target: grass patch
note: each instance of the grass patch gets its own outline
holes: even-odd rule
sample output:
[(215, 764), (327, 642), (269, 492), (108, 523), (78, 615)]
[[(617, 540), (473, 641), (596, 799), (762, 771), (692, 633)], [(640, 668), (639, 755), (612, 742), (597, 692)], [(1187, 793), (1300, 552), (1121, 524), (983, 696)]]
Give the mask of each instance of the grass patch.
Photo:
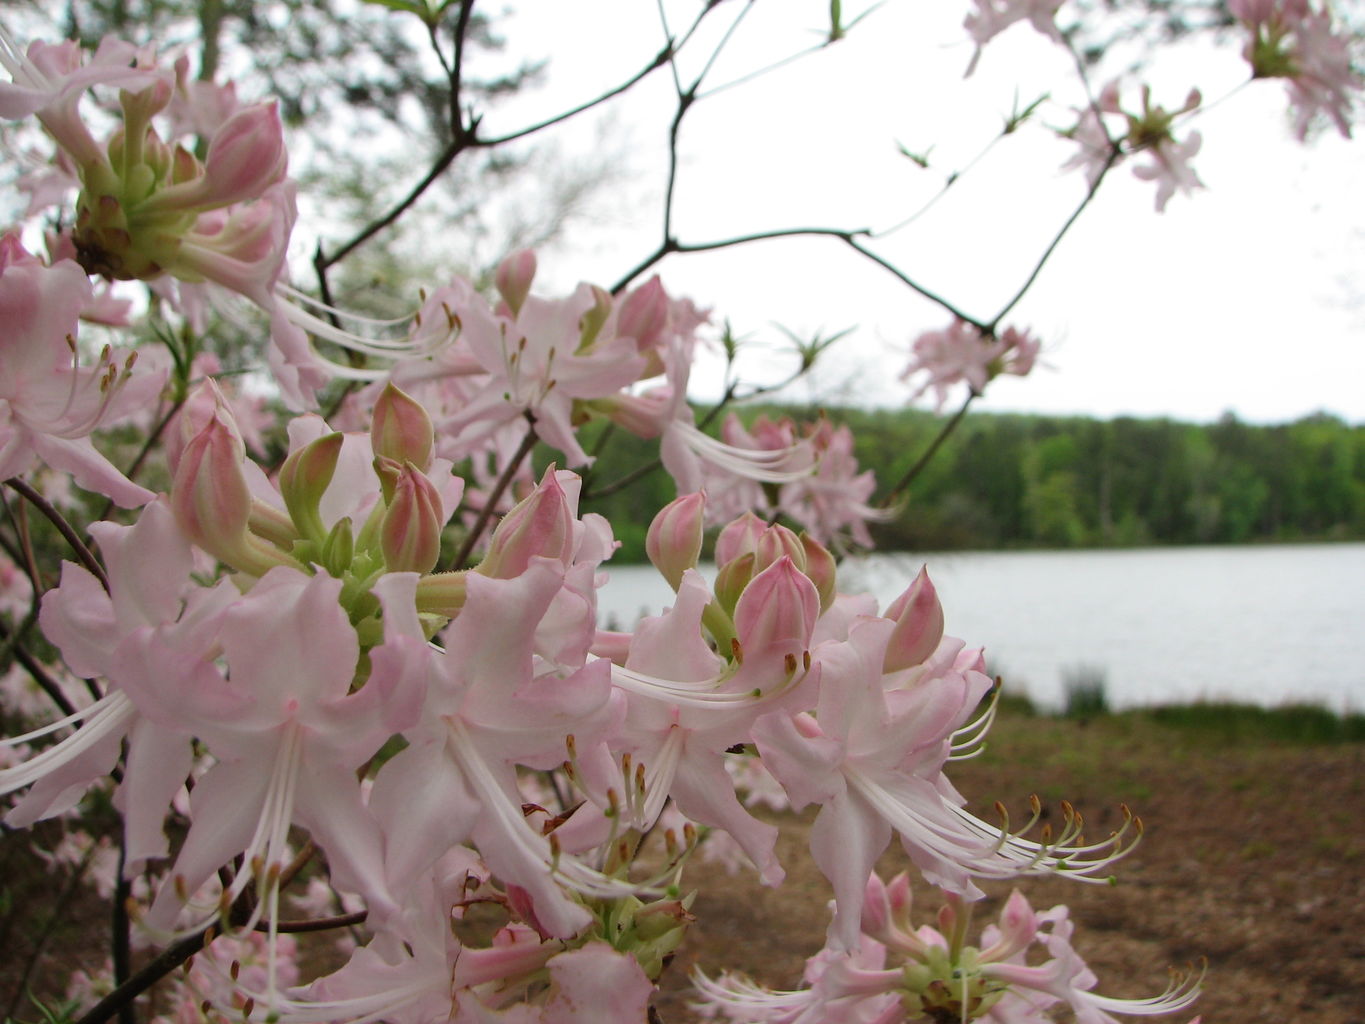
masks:
[(1063, 671), (1062, 679), (1065, 696), (1063, 717), (1085, 719), (1109, 713), (1106, 689), (1107, 677), (1104, 667), (1082, 664)]
[(1294, 704), (1271, 708), (1245, 704), (1201, 702), (1192, 704), (1162, 706), (1135, 712), (1165, 726), (1198, 733), (1207, 738), (1232, 742), (1268, 740), (1294, 744), (1328, 744), (1365, 742), (1365, 714), (1339, 715), (1318, 705)]

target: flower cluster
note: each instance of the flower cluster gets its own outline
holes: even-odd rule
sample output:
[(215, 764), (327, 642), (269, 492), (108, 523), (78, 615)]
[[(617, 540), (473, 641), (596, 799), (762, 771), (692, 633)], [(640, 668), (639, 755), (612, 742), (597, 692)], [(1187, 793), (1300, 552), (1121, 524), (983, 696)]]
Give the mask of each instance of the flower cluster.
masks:
[(941, 410), (955, 384), (966, 383), (972, 396), (982, 395), (990, 380), (1002, 374), (1026, 376), (1032, 371), (1042, 345), (1029, 331), (1008, 327), (998, 334), (985, 332), (959, 318), (946, 328), (923, 332), (912, 344), (912, 360), (900, 376), (902, 380), (917, 378), (920, 382), (912, 397), (918, 397), (933, 388), (937, 407)]
[(1315, 119), (1326, 114), (1344, 138), (1350, 138), (1355, 95), (1362, 90), (1362, 83), (1352, 66), (1349, 37), (1333, 20), (1329, 8), (1314, 9), (1307, 0), (1229, 0), (1229, 10), (1252, 34), (1243, 51), (1255, 78), (1284, 78), (1294, 114), (1294, 130), (1300, 140), (1304, 139)]
[[(996, 1024), (1043, 1024), (1054, 1019), (1049, 1008), (1065, 1003), (1080, 1023), (1114, 1024), (1113, 1013), (1141, 1016), (1178, 1012), (1193, 1005), (1203, 971), (1175, 977), (1161, 995), (1146, 999), (1117, 999), (1092, 992), (1097, 980), (1070, 944), (1074, 928), (1063, 905), (1038, 914), (1016, 889), (1005, 902), (998, 924), (983, 929), (981, 947), (966, 945), (972, 907), (949, 893), (937, 918), (938, 927), (910, 925), (911, 888), (903, 873), (886, 885), (874, 874), (867, 883), (858, 948), (849, 958), (825, 949), (807, 961), (802, 990), (771, 992), (740, 975), (696, 978), (701, 1000), (696, 1007), (710, 1018), (720, 1014), (737, 1024), (801, 1022), (807, 1024), (853, 1020), (892, 1024), (921, 1020), (984, 1021)], [(1041, 946), (1049, 959), (1035, 967), (1025, 961), (1033, 946)]]
[[(688, 401), (689, 378), (711, 316), (653, 279), (615, 293), (587, 283), (558, 298), (536, 292), (536, 256), (516, 251), (497, 265), (489, 295), (462, 275), (428, 291), (413, 316), (389, 324), (348, 317), (289, 284), (285, 258), (297, 211), (277, 106), (241, 103), (233, 87), (191, 81), (187, 64), (111, 39), (87, 57), (74, 42), (19, 48), (0, 30), (0, 117), (39, 124), (57, 150), (45, 172), (23, 178), (34, 213), (57, 208), (44, 260), (14, 230), (0, 237), (0, 480), (51, 519), (74, 554), (49, 588), (27, 533), (0, 558), (0, 613), (24, 624), (3, 636), (7, 655), (35, 622), (62, 665), (22, 664), (64, 716), (0, 743), (0, 788), (10, 829), (70, 813), (89, 792), (109, 786), (122, 823), (117, 843), (66, 844), (51, 858), (92, 864), (103, 885), (130, 893), (139, 943), (207, 946), (171, 991), (169, 1021), (214, 1011), (241, 1021), (558, 1024), (637, 1023), (694, 916), (686, 869), (700, 848), (748, 865), (769, 886), (783, 881), (776, 825), (744, 799), (745, 780), (759, 779), (768, 805), (814, 809), (808, 847), (833, 892), (827, 938), (798, 992), (769, 992), (735, 976), (696, 979), (707, 1012), (739, 1021), (1039, 1021), (1056, 1005), (1088, 1023), (1187, 1009), (1200, 985), (1191, 975), (1151, 1000), (1106, 999), (1073, 947), (1066, 908), (1037, 913), (1016, 893), (978, 947), (966, 944), (971, 907), (993, 884), (1041, 874), (1100, 884), (1144, 833), (1126, 807), (1113, 834), (1088, 837), (1069, 803), (1048, 823), (1036, 797), (1024, 825), (976, 816), (949, 778), (952, 762), (978, 750), (996, 709), (983, 651), (951, 636), (927, 570), (886, 607), (841, 589), (838, 554), (872, 542), (866, 524), (886, 516), (848, 430), (825, 419), (729, 416), (709, 435)], [(679, 496), (651, 518), (643, 547), (674, 596), (671, 606), (622, 630), (601, 628), (596, 610), (618, 534), (588, 506), (586, 425), (652, 440)], [(1258, 75), (1280, 77), (1344, 126), (1351, 90), (1325, 22), (1302, 2), (1246, 2), (1233, 10), (1257, 35), (1249, 54)], [(1174, 123), (1200, 104), (1124, 112), (1112, 87), (1076, 130), (1093, 183), (1116, 158), (1145, 154), (1138, 175), (1158, 181), (1157, 206), (1199, 184), (1188, 165), (1200, 136), (1175, 140)], [(1030, 373), (1041, 345), (1028, 331), (958, 318), (916, 339), (906, 376), (942, 403), (959, 383), (978, 396), (997, 375)], [(268, 391), (289, 409), (271, 443), (265, 397), (218, 380), (216, 360), (190, 342), (229, 293), (269, 315)], [(978, 48), (1020, 19), (1060, 42), (1054, 0), (978, 0), (967, 27)], [(893, 843), (946, 902), (936, 928), (912, 928), (907, 875), (883, 886), (873, 867)], [(73, 528), (36, 484), (41, 470), (135, 512)], [(129, 326), (131, 281), (176, 328), (140, 350), (92, 344), (93, 331)], [(289, 930), (347, 930), (342, 967), (309, 976)], [(112, 426), (146, 441), (122, 471), (101, 448)], [(558, 453), (531, 470), (537, 442)]]

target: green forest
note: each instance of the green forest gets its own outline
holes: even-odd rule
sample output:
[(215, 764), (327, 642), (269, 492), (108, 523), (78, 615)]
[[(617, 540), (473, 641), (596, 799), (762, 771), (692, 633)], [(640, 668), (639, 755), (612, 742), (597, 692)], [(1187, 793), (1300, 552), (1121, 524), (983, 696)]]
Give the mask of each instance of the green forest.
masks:
[[(1319, 413), (1284, 425), (1247, 425), (1229, 414), (1209, 425), (1155, 419), (973, 414), (965, 418), (910, 486), (899, 516), (873, 529), (880, 550), (919, 550), (1083, 547), (1365, 539), (1365, 429)], [(586, 481), (584, 510), (604, 513), (623, 531), (620, 560), (641, 560), (646, 525), (630, 514), (642, 507), (657, 508), (675, 496), (668, 475), (657, 469), (626, 490), (595, 497), (621, 478), (649, 464), (649, 444), (616, 434), (601, 439), (600, 454)], [(907, 472), (943, 428), (945, 419), (919, 410), (826, 409), (826, 416), (853, 429), (861, 466), (875, 470), (882, 493)], [(809, 411), (768, 406), (744, 409), (745, 421), (761, 413), (809, 418)]]

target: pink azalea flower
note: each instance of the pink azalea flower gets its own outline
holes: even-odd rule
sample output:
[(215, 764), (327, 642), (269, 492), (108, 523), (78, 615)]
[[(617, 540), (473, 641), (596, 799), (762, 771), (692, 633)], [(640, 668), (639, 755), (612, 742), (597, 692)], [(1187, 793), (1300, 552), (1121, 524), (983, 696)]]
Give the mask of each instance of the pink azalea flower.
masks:
[(92, 431), (155, 399), (164, 382), (164, 372), (135, 372), (136, 357), (131, 353), (118, 356), (106, 348), (95, 367), (80, 367), (76, 339), (79, 318), (91, 299), (91, 287), (84, 271), (68, 260), (48, 268), (25, 252), (12, 234), (0, 241), (0, 319), (6, 326), (0, 346), (0, 478), (23, 474), (42, 462), (71, 475), (83, 488), (108, 496), (123, 507), (136, 507), (151, 499), (152, 493), (130, 481), (95, 449), (89, 437)]
[(964, 25), (976, 46), (972, 59), (965, 74), (969, 76), (974, 72), (985, 44), (995, 36), (1017, 22), (1027, 19), (1036, 30), (1059, 44), (1065, 40), (1055, 23), (1055, 16), (1063, 0), (973, 0), (976, 10), (967, 16)]
[[(286, 857), (288, 829), (302, 824), (326, 851), (333, 878), (340, 889), (362, 893), (377, 917), (395, 908), (383, 882), (382, 843), (377, 825), (364, 805), (354, 772), (392, 735), (414, 721), (421, 698), (420, 675), (408, 669), (411, 647), (400, 627), (394, 625), (384, 643), (370, 651), (371, 671), (363, 686), (352, 692), (360, 650), (355, 631), (339, 602), (342, 580), (281, 567), (270, 571), (224, 613), (218, 635), (225, 669), (201, 656), (170, 658), (161, 643), (161, 630), (144, 632), (137, 645), (120, 649), (119, 675), (134, 702), (201, 739), (217, 759), (190, 796), (192, 825), (146, 921), (154, 928), (168, 928), (188, 895), (239, 853), (253, 869), (240, 872), (226, 894), (234, 900), (258, 872), (262, 891), (256, 914), (275, 917), (269, 871), (278, 871)], [(376, 586), (403, 592), (411, 604), (416, 576), (388, 576)]]
[(807, 437), (815, 455), (815, 472), (780, 487), (778, 508), (798, 523), (816, 540), (827, 546), (841, 546), (850, 542), (864, 548), (872, 548), (873, 542), (867, 528), (867, 522), (887, 520), (892, 513), (888, 510), (872, 508), (868, 503), (876, 488), (876, 481), (872, 470), (859, 472), (852, 431), (845, 425), (837, 427), (822, 417)]
[(13, 120), (36, 115), (56, 141), (78, 164), (99, 161), (104, 157), (97, 142), (81, 120), (77, 108), (81, 96), (94, 85), (109, 85), (133, 93), (159, 88), (169, 90), (170, 75), (150, 64), (147, 54), (131, 44), (107, 36), (87, 63), (78, 44), (71, 40), (53, 45), (34, 40), (26, 54), (0, 27), (0, 65), (11, 75), (12, 83), (0, 82), (0, 117)]
[(981, 894), (973, 879), (1057, 872), (1092, 881), (1126, 850), (1118, 836), (1098, 845), (1079, 845), (1079, 824), (1071, 819), (1054, 841), (1034, 844), (984, 822), (962, 810), (964, 801), (942, 773), (957, 734), (992, 683), (980, 672), (978, 652), (961, 652), (961, 642), (945, 640), (934, 657), (921, 668), (883, 678), (887, 646), (895, 624), (879, 617), (854, 624), (846, 641), (824, 643), (811, 654), (823, 673), (816, 715), (766, 715), (754, 725), (753, 734), (764, 762), (790, 795), (795, 808), (814, 802), (822, 806), (811, 832), (812, 855), (834, 887), (836, 911), (828, 939), (835, 948), (854, 949), (863, 888), (875, 861), (895, 833), (915, 864), (930, 882), (975, 899)]
[[(372, 805), (378, 808), (387, 832), (408, 837), (388, 851), (385, 866), (394, 889), (401, 891), (460, 843), (471, 843), (503, 882), (523, 890), (528, 912), (546, 935), (564, 938), (580, 932), (591, 915), (564, 889), (612, 899), (635, 890), (563, 852), (556, 835), (548, 837), (525, 817), (517, 766), (544, 769), (560, 766), (566, 758), (566, 736), (588, 751), (610, 734), (620, 721), (624, 702), (612, 689), (610, 662), (587, 659), (595, 628), (596, 564), (610, 551), (596, 523), (577, 521), (575, 477), (553, 472), (495, 535), (486, 564), (464, 576), (463, 607), (442, 635), (442, 648), (419, 651), (430, 684), (421, 722), (405, 734), (410, 746), (386, 763), (376, 779)], [(406, 615), (416, 627), (415, 612), (385, 605), (385, 615)]]
[(990, 380), (1001, 374), (1025, 376), (1032, 370), (1041, 345), (1031, 334), (1011, 327), (994, 336), (982, 335), (978, 329), (962, 320), (955, 320), (947, 329), (923, 332), (912, 344), (913, 358), (901, 375), (902, 381), (920, 376), (920, 384), (912, 395), (912, 400), (933, 388), (939, 410), (944, 406), (952, 386), (965, 382), (973, 394), (981, 395)]
[(105, 696), (60, 725), (80, 724), (70, 736), (17, 766), (0, 772), (0, 792), (32, 786), (7, 819), (16, 826), (57, 814), (74, 804), (92, 783), (110, 772), (118, 756), (121, 740), (128, 739), (129, 757), (117, 800), (124, 810), (129, 870), (167, 850), (161, 820), (191, 768), (190, 734), (174, 722), (150, 720), (123, 687), (118, 665), (121, 651), (147, 630), (162, 628), (165, 657), (201, 656), (213, 643), (217, 618), (235, 594), (230, 586), (205, 592), (192, 583), (193, 562), (189, 546), (177, 529), (164, 501), (148, 505), (132, 528), (100, 522), (92, 526), (108, 570), (109, 592), (84, 568), (65, 562), (61, 584), (45, 596), (40, 621), (46, 636), (60, 649), (69, 667), (85, 677), (108, 677), (111, 687)]
[(1156, 143), (1148, 150), (1151, 160), (1148, 164), (1134, 167), (1133, 174), (1141, 180), (1157, 181), (1156, 210), (1162, 212), (1170, 198), (1177, 192), (1188, 194), (1204, 186), (1188, 162), (1198, 154), (1202, 141), (1199, 131), (1191, 131), (1183, 142), (1178, 143), (1173, 140)]
[(1349, 34), (1335, 26), (1329, 9), (1312, 10), (1307, 0), (1229, 0), (1229, 11), (1253, 33), (1244, 51), (1255, 78), (1285, 78), (1294, 114), (1296, 136), (1303, 141), (1316, 118), (1325, 113), (1344, 137), (1350, 138), (1355, 96), (1365, 85), (1352, 65)]
[[(1202, 973), (1175, 979), (1161, 995), (1146, 999), (1116, 999), (1091, 992), (1097, 980), (1070, 946), (1072, 927), (1064, 905), (1036, 914), (1017, 890), (1009, 896), (997, 924), (984, 928), (980, 947), (966, 945), (972, 907), (951, 895), (937, 917), (938, 927), (912, 925), (910, 884), (903, 873), (886, 885), (873, 873), (867, 883), (858, 943), (846, 952), (828, 946), (807, 961), (803, 989), (771, 992), (738, 975), (724, 975), (714, 980), (698, 972), (693, 980), (703, 1001), (699, 1006), (709, 1016), (719, 1012), (738, 1024), (842, 1024), (847, 1021), (894, 1024), (915, 1020), (980, 1021), (989, 1024), (1044, 1024), (1055, 1019), (1049, 1008), (1065, 1002), (1079, 1024), (1117, 1024), (1111, 1013), (1134, 1016), (1162, 1015), (1188, 1009), (1198, 997)], [(1052, 959), (1036, 967), (1025, 966), (1025, 957), (1034, 945), (1042, 945)]]

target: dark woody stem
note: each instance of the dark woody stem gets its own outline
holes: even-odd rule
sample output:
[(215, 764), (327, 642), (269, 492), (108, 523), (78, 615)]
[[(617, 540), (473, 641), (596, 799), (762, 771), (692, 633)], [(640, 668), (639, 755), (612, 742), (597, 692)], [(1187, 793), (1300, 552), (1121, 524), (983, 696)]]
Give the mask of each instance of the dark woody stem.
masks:
[(452, 562), (452, 569), (464, 568), (493, 516), (500, 501), (525, 459), (533, 449), (538, 439), (533, 418), (529, 412), (525, 415), (528, 421), (528, 430), (517, 451), (510, 460), (483, 505), (476, 522), (467, 535)]

